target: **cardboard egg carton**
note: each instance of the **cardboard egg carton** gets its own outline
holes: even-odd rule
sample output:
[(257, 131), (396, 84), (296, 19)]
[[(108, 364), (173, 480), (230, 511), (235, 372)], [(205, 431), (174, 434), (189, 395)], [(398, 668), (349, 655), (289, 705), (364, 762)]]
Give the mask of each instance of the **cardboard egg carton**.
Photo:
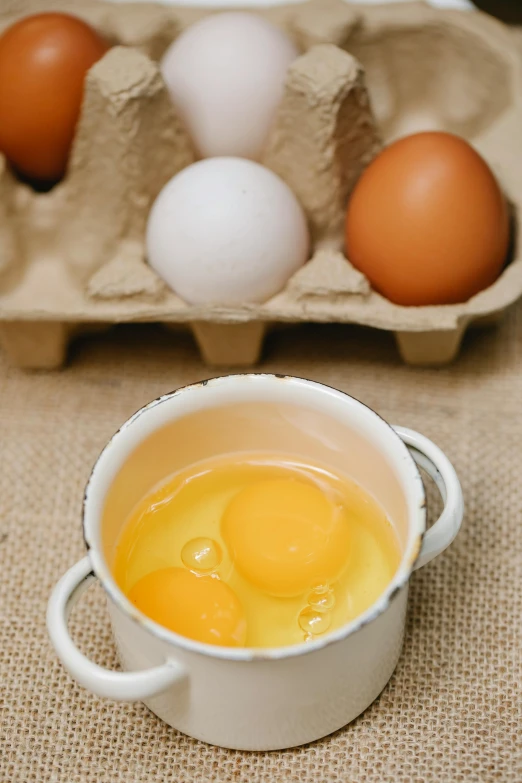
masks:
[(191, 142), (170, 101), (156, 63), (177, 33), (207, 12), (149, 4), (116, 4), (93, 0), (44, 3), (40, 0), (4, 0), (0, 14), (1, 28), (30, 12), (63, 9), (83, 17), (116, 44), (88, 73), (83, 106), (66, 178), (48, 193), (38, 193), (16, 180), (4, 162), (0, 168), (0, 343), (16, 365), (32, 368), (50, 368), (62, 365), (70, 338), (78, 330), (120, 322), (157, 322), (190, 325), (207, 363), (214, 365), (248, 365), (258, 361), (266, 330), (279, 323), (320, 322), (356, 323), (394, 332), (403, 360), (413, 364), (441, 364), (456, 357), (466, 327), (494, 320), (522, 295), (522, 259), (515, 243), (511, 262), (496, 283), (464, 304), (417, 308), (396, 306), (378, 295), (343, 256), (343, 223), (348, 196), (362, 170), (378, 151), (382, 141), (422, 129), (445, 129), (467, 137), (490, 163), (512, 203), (517, 221), (522, 199), (522, 157), (519, 150), (522, 125), (521, 59), (516, 39), (507, 27), (480, 13), (435, 10), (421, 3), (377, 6), (350, 6), (339, 0), (321, 0), (258, 11), (291, 34), (303, 53), (290, 68), (281, 107), (262, 162), (284, 178), (299, 198), (308, 216), (313, 240), (313, 258), (289, 280), (285, 289), (264, 304), (246, 304), (240, 307), (189, 306), (172, 293), (146, 263), (143, 242), (148, 210), (164, 183), (195, 159)]

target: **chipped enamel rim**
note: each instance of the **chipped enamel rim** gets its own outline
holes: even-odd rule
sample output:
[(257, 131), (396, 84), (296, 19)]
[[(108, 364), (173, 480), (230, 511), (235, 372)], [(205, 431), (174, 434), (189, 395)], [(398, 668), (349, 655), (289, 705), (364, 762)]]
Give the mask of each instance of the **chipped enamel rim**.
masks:
[[(95, 463), (85, 490), (83, 505), (83, 532), (93, 571), (113, 603), (130, 618), (154, 636), (171, 645), (200, 655), (235, 661), (274, 660), (309, 654), (351, 636), (385, 612), (396, 595), (407, 584), (420, 552), (426, 525), (426, 497), (421, 475), (414, 460), (403, 441), (390, 425), (373, 410), (348, 394), (317, 382), (290, 376), (254, 373), (218, 377), (181, 387), (150, 402), (130, 417), (112, 437)], [(319, 640), (273, 648), (233, 648), (206, 644), (186, 638), (157, 624), (139, 611), (127, 598), (117, 585), (102, 555), (100, 532), (103, 508), (107, 492), (118, 472), (132, 451), (150, 434), (174, 419), (205, 409), (254, 400), (285, 402), (317, 410), (336, 419), (343, 419), (352, 429), (356, 429), (382, 451), (393, 467), (406, 497), (409, 530), (407, 541), (398, 570), (381, 596), (361, 615)]]

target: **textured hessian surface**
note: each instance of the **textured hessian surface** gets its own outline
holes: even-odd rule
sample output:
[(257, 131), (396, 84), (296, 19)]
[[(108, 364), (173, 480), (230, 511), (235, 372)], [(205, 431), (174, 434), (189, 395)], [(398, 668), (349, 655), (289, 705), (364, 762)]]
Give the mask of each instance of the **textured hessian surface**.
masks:
[[(522, 623), (522, 520), (522, 312), (520, 308), (498, 330), (469, 336), (457, 365), (437, 370), (410, 369), (401, 364), (388, 335), (340, 327), (307, 327), (279, 333), (269, 339), (262, 370), (308, 377), (343, 389), (371, 405), (391, 422), (412, 427), (435, 439), (455, 463), (464, 487), (468, 513), (461, 533), (451, 550), (413, 576), (404, 651), (395, 674), (380, 698), (356, 722), (323, 741), (288, 752), (244, 753), (211, 748), (174, 732), (142, 706), (104, 702), (76, 686), (59, 664), (48, 643), (44, 622), (47, 598), (54, 583), (84, 553), (80, 525), (81, 496), (92, 463), (111, 434), (137, 408), (167, 390), (209, 376), (188, 336), (165, 333), (155, 327), (127, 328), (83, 340), (74, 346), (70, 364), (64, 372), (28, 375), (0, 363), (0, 782), (18, 783), (143, 783), (184, 782), (285, 783), (397, 783), (519, 782), (522, 778)], [(101, 589), (95, 586), (84, 596), (71, 621), (75, 636), (82, 649), (101, 665), (117, 665)]]

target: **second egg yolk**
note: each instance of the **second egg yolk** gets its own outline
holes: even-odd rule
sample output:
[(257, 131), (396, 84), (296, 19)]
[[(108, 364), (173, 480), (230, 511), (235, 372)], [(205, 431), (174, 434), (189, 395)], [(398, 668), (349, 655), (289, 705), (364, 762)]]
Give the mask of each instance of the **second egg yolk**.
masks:
[(343, 508), (335, 504), (317, 487), (303, 481), (292, 479), (274, 479), (255, 483), (240, 491), (229, 504), (222, 519), (222, 535), (232, 555), (236, 567), (243, 577), (262, 590), (274, 596), (287, 597), (299, 595), (316, 585), (331, 583), (338, 579), (346, 566), (350, 543), (349, 528)]
[(244, 646), (246, 639), (246, 622), (241, 604), (233, 591), (226, 583), (210, 576), (198, 576), (188, 570), (172, 567), (151, 572), (139, 580), (130, 591), (128, 595), (130, 601), (142, 612), (154, 621), (183, 636), (205, 643), (226, 646)]

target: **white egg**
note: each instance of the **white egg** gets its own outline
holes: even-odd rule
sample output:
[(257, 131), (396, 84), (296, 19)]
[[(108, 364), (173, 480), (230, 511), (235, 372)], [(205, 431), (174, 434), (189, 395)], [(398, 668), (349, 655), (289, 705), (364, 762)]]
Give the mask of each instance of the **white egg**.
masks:
[(303, 210), (290, 188), (271, 171), (252, 161), (236, 158), (213, 158), (198, 162), (184, 169), (168, 182), (158, 196), (149, 215), (146, 238), (149, 265), (187, 303), (229, 305), (265, 301), (282, 289), (288, 280), (307, 260), (309, 251), (309, 234)]
[(163, 76), (173, 100), (192, 137), (194, 143), (201, 157), (229, 155), (257, 159), (261, 156), (283, 94), (286, 75), (289, 65), (298, 55), (296, 48), (284, 33), (263, 19), (251, 13), (230, 12), (208, 16), (190, 27), (175, 40), (164, 56), (161, 67)]

